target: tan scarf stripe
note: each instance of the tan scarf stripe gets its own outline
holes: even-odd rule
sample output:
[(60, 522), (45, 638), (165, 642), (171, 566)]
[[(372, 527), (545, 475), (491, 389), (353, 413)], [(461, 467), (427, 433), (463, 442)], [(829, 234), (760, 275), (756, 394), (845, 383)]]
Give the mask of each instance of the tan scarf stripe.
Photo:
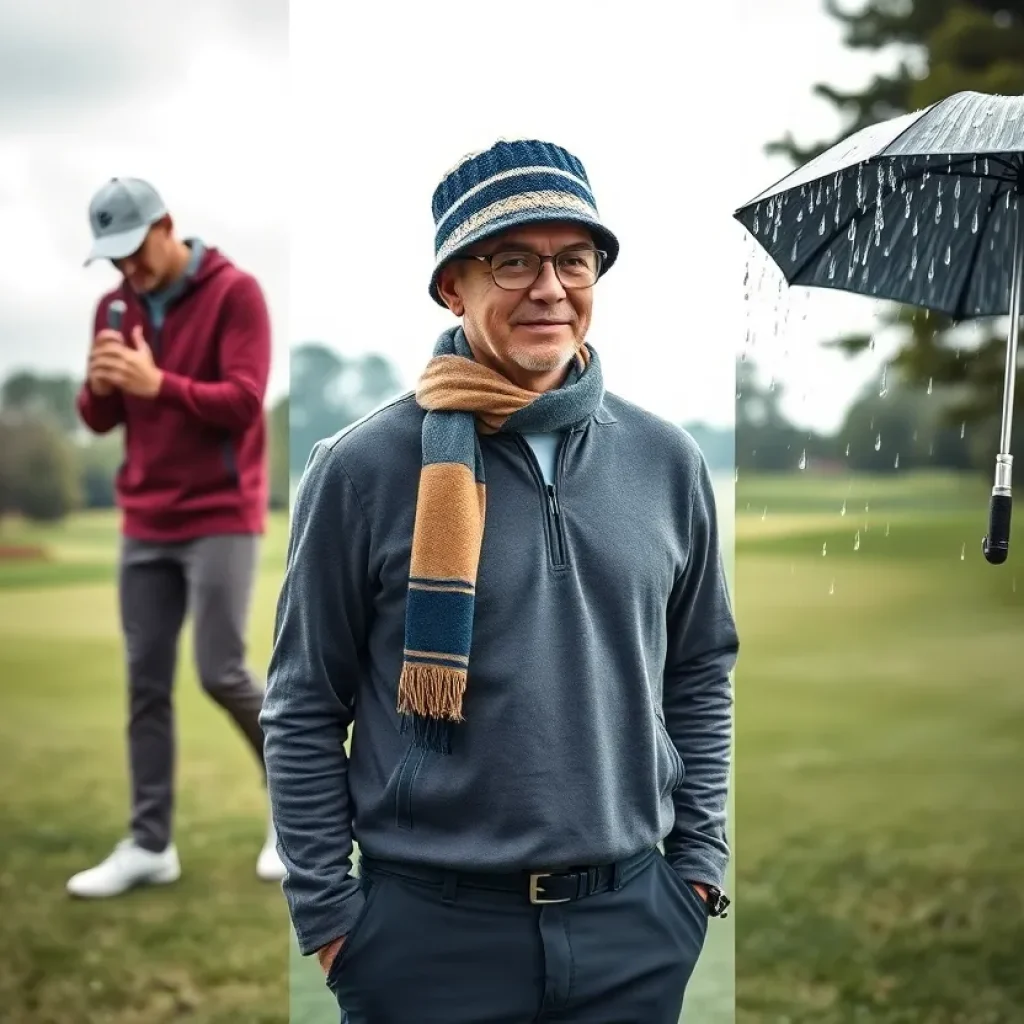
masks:
[(432, 581), (461, 580), (471, 583), (476, 579), (485, 515), (485, 486), (477, 483), (471, 470), (461, 463), (437, 463), (421, 468), (411, 558), (410, 574), (413, 578)]
[(483, 432), (496, 432), (508, 416), (529, 404), (537, 397), (536, 393), (520, 388), (487, 367), (459, 356), (435, 356), (428, 365), (417, 387), (417, 401), (422, 408), (432, 411), (455, 411), (475, 413)]

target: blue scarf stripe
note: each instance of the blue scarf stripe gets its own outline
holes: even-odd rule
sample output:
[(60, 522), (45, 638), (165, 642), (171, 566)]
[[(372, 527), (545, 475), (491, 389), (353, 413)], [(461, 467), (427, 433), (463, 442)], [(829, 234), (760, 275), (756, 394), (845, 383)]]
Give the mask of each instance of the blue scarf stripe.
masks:
[(407, 612), (405, 636), (405, 648), (437, 655), (453, 655), (468, 656), (471, 646), (474, 597), (471, 593), (424, 591), (410, 586), (407, 595)]

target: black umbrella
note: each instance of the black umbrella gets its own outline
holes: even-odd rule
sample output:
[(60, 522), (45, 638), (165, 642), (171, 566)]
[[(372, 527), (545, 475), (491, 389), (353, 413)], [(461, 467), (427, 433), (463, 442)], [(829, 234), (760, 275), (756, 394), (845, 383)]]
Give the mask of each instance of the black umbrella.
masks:
[(935, 310), (957, 321), (1009, 314), (1001, 432), (984, 554), (991, 564), (1007, 561), (1011, 513), (1012, 460), (1010, 442), (1024, 271), (1024, 96), (1004, 97), (962, 91), (925, 109), (865, 128), (816, 157), (738, 210), (735, 216), (775, 261), (789, 284), (836, 289)]

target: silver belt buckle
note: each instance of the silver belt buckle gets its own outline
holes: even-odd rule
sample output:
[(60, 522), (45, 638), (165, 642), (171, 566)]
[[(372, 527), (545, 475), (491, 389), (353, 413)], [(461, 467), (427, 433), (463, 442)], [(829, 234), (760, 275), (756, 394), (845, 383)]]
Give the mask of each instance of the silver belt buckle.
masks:
[(551, 877), (552, 873), (534, 873), (530, 875), (529, 886), (529, 897), (531, 904), (539, 905), (552, 904), (557, 904), (571, 901), (570, 898), (551, 899), (542, 897), (543, 888), (540, 884), (540, 880)]

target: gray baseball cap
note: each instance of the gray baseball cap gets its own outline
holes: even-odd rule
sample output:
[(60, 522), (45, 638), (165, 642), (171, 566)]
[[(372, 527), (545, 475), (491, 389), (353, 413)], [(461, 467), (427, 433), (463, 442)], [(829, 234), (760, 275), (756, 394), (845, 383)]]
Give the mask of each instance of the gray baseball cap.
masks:
[(94, 241), (86, 265), (97, 259), (115, 260), (127, 258), (141, 247), (152, 225), (168, 213), (160, 194), (148, 182), (134, 178), (113, 178), (96, 192), (89, 205), (89, 220)]

